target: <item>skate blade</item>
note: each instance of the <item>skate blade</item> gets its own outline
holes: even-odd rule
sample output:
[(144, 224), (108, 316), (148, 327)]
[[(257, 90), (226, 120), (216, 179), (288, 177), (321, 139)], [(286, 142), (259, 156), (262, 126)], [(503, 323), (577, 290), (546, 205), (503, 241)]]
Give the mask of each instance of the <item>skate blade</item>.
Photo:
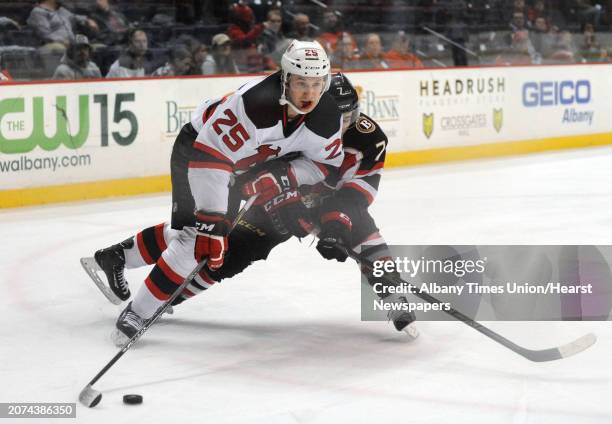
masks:
[(118, 347), (123, 347), (130, 339), (122, 332), (117, 329), (115, 329), (111, 334), (111, 339), (117, 348)]
[(409, 335), (410, 341), (417, 339), (419, 337), (420, 333), (414, 322), (413, 322), (408, 325), (401, 331), (405, 331), (404, 332)]
[(106, 298), (112, 303), (119, 306), (122, 302), (102, 280), (98, 274), (98, 272), (102, 272), (101, 268), (98, 265), (93, 257), (84, 257), (80, 259), (80, 262), (85, 271)]

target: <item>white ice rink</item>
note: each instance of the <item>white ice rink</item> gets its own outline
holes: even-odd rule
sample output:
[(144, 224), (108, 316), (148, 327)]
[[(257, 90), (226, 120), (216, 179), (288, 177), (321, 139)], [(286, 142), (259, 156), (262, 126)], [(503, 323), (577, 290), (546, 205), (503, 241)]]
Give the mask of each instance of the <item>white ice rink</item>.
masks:
[[(354, 264), (323, 261), (309, 241), (291, 241), (273, 251), (267, 262), (258, 262), (235, 279), (227, 281), (177, 308), (174, 315), (161, 320), (94, 386), (105, 394), (100, 404), (91, 410), (77, 404), (77, 419), (37, 421), (93, 423), (303, 423), (484, 423), (583, 424), (612, 422), (612, 325), (608, 322), (489, 323), (492, 328), (530, 349), (560, 345), (592, 330), (600, 338), (594, 347), (574, 357), (550, 363), (531, 363), (458, 322), (420, 322), (421, 338), (410, 344), (386, 322), (360, 322), (359, 272)], [(169, 194), (143, 197), (0, 211), (0, 315), (0, 402), (75, 402), (80, 390), (117, 352), (109, 337), (120, 308), (108, 303), (81, 269), (78, 259), (169, 217)], [(372, 212), (390, 244), (612, 244), (612, 147), (513, 158), (386, 171)], [(124, 406), (120, 400), (124, 393), (142, 393), (145, 402), (139, 406)], [(148, 271), (141, 268), (127, 273), (134, 294)], [(4, 422), (38, 422), (0, 419)]]

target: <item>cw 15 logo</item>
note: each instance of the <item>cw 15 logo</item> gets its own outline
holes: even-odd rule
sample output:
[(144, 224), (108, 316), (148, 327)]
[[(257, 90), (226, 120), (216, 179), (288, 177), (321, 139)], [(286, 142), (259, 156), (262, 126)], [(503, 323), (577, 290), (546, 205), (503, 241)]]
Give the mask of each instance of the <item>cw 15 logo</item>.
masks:
[(522, 87), (522, 102), (525, 107), (550, 106), (558, 105), (585, 104), (591, 102), (591, 86), (590, 81), (586, 80), (570, 81), (572, 80), (565, 80), (563, 81), (542, 81), (536, 82), (532, 81), (524, 83)]
[[(28, 153), (38, 146), (47, 151), (56, 150), (61, 144), (70, 149), (81, 148), (88, 139), (90, 131), (90, 108), (89, 95), (78, 95), (78, 120), (69, 121), (66, 96), (57, 96), (52, 104), (55, 112), (55, 134), (49, 136), (45, 131), (45, 124), (52, 118), (52, 114), (45, 116), (43, 97), (32, 97), (32, 116), (24, 116), (25, 110), (25, 99), (17, 97), (0, 100), (0, 153), (7, 154)], [(136, 138), (138, 131), (138, 121), (136, 115), (131, 111), (124, 107), (125, 102), (132, 102), (136, 99), (134, 93), (119, 93), (114, 96), (114, 110), (112, 118), (113, 123), (118, 126), (125, 120), (128, 124), (129, 130), (126, 136), (124, 131), (113, 131), (111, 135), (116, 143), (123, 146), (131, 144)], [(100, 105), (99, 123), (101, 146), (108, 146), (109, 133), (108, 94), (95, 94), (92, 101)], [(31, 133), (24, 137), (14, 137), (6, 136), (7, 132), (14, 132), (23, 133), (26, 128), (26, 120), (31, 121), (32, 128)], [(78, 123), (78, 131), (74, 133)]]

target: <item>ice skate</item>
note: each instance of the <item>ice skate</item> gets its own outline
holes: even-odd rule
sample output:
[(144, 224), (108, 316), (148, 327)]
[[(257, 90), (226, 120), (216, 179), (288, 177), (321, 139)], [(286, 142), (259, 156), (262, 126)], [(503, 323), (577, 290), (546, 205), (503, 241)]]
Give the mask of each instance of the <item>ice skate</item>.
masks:
[[(125, 262), (124, 248), (129, 248), (133, 246), (133, 239), (130, 238), (118, 244), (96, 251), (93, 258), (89, 257), (80, 259), (81, 264), (87, 273), (105, 296), (110, 302), (117, 305), (131, 297), (128, 283), (124, 276)], [(99, 275), (99, 270), (103, 272), (106, 278), (106, 284)]]
[[(408, 312), (400, 310), (395, 311), (391, 309), (388, 313), (389, 320), (393, 322), (393, 324), (397, 331), (404, 331), (410, 338), (411, 341), (419, 337), (419, 332), (416, 326), (416, 317), (414, 312)], [(398, 302), (407, 303), (407, 299), (403, 296), (399, 298)]]
[(124, 310), (120, 314), (116, 322), (116, 327), (111, 336), (111, 337), (116, 346), (122, 346), (138, 332), (142, 328), (146, 321), (146, 320), (133, 311), (131, 307), (132, 303), (130, 302)]

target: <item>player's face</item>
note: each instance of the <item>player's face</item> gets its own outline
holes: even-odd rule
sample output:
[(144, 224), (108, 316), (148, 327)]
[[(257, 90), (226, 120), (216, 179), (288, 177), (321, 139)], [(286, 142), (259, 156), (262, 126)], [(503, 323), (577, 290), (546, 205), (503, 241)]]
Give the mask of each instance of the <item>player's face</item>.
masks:
[(325, 81), (324, 77), (313, 77), (291, 76), (289, 80), (289, 97), (292, 103), (305, 113), (312, 111), (316, 106), (323, 90), (325, 85)]

